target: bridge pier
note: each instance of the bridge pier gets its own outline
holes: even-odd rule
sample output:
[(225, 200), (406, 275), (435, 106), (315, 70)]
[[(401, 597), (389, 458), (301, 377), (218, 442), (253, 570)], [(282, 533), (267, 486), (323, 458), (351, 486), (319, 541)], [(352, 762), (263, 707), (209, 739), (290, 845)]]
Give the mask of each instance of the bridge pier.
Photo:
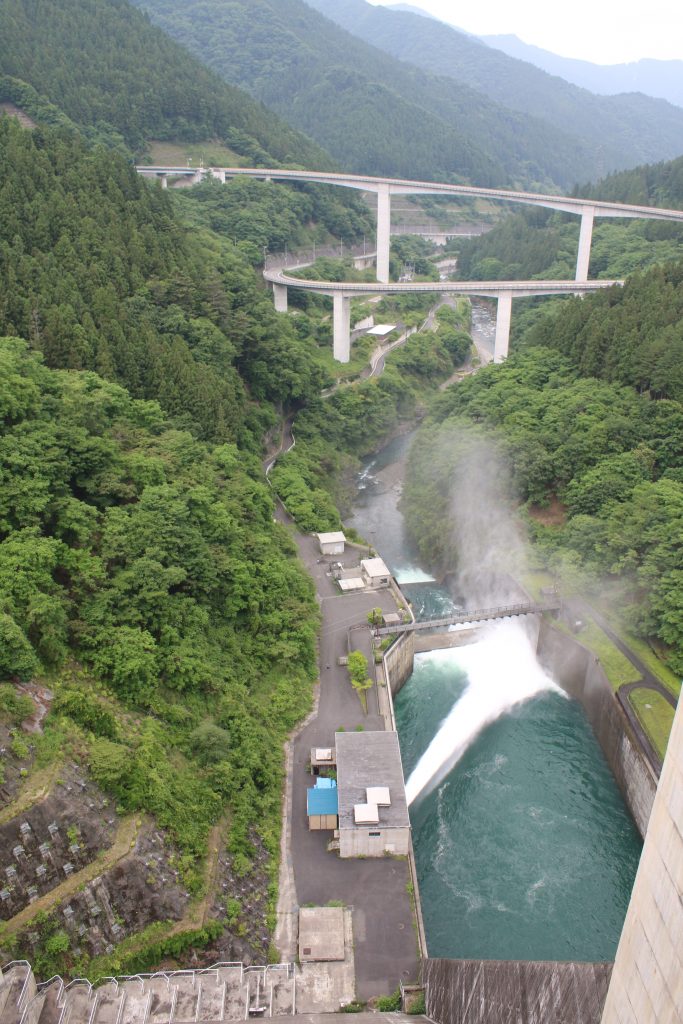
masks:
[(219, 180), (222, 184), (226, 184), (226, 175), (225, 170), (221, 169), (211, 168), (210, 173), (213, 178)]
[(288, 313), (288, 290), (287, 285), (273, 284), (274, 306), (276, 311), (282, 313)]
[(502, 363), (508, 355), (512, 304), (512, 296), (511, 292), (501, 292), (497, 297), (497, 307), (496, 326), (494, 350), (494, 363)]
[(334, 292), (333, 297), (333, 358), (342, 363), (348, 363), (350, 359), (350, 348), (351, 344), (350, 333), (350, 310), (351, 301), (350, 297), (342, 292)]
[(582, 211), (579, 242), (575, 278), (576, 281), (587, 281), (589, 268), (592, 239), (592, 233), (595, 214), (595, 208), (591, 206), (585, 206)]
[(383, 283), (389, 283), (390, 241), (391, 211), (391, 197), (389, 185), (379, 185), (377, 195), (377, 234), (376, 255), (377, 281)]
[(168, 177), (166, 174), (162, 174), (161, 176), (160, 174), (161, 188), (163, 189), (167, 189), (168, 187)]

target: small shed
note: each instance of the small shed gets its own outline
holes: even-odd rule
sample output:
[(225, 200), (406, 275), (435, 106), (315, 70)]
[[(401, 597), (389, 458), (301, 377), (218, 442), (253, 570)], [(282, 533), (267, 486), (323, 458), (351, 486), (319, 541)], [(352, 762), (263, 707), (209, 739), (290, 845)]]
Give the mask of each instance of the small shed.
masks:
[(315, 787), (307, 789), (307, 811), (309, 823), (309, 830), (336, 830), (338, 822), (338, 792), (335, 780), (321, 778), (317, 778)]
[(389, 612), (383, 614), (383, 621), (385, 626), (396, 626), (401, 625), (402, 621), (401, 615), (396, 612)]
[(372, 588), (377, 589), (389, 586), (391, 574), (383, 560), (378, 557), (369, 559), (365, 559), (360, 562), (362, 576), (367, 586)]
[(336, 768), (336, 753), (334, 748), (329, 748), (312, 747), (310, 757), (311, 771), (314, 776), (319, 776), (321, 769), (332, 769)]
[(317, 533), (321, 553), (324, 555), (343, 554), (345, 549), (345, 536), (343, 532), (339, 531), (337, 532)]

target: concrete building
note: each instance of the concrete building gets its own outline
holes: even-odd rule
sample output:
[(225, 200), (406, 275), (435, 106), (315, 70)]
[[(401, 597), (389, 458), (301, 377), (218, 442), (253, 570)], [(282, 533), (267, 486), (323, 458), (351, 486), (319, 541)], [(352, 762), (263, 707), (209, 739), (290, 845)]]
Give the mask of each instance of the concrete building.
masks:
[(309, 825), (309, 830), (336, 830), (338, 822), (338, 792), (336, 782), (332, 779), (318, 776), (314, 787), (307, 789), (307, 810)]
[(320, 533), (317, 534), (321, 553), (324, 555), (343, 554), (345, 547), (345, 536), (343, 532), (339, 531), (338, 532)]
[(683, 1024), (683, 701), (679, 701), (649, 822), (642, 854), (618, 948), (601, 1024)]
[(338, 801), (340, 857), (345, 858), (358, 856), (379, 857), (389, 854), (407, 855), (410, 848), (410, 826), (398, 737), (395, 732), (371, 732), (349, 733), (336, 733)]
[(365, 582), (366, 586), (377, 589), (389, 586), (391, 575), (383, 560), (378, 557), (361, 560), (360, 564), (362, 577)]

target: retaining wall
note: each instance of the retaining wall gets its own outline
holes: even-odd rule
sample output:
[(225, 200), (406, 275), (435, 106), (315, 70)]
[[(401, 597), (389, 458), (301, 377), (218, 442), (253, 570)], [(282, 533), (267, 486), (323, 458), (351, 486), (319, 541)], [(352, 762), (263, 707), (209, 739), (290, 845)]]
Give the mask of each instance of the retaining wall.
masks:
[(540, 629), (537, 654), (541, 663), (568, 694), (579, 701), (585, 710), (591, 726), (640, 833), (644, 838), (651, 812), (657, 786), (657, 778), (641, 749), (623, 710), (616, 699), (609, 681), (596, 656), (575, 639), (561, 632), (543, 619)]
[(415, 647), (414, 633), (403, 633), (397, 639), (385, 653), (384, 658), (387, 685), (393, 695), (397, 694), (413, 672)]

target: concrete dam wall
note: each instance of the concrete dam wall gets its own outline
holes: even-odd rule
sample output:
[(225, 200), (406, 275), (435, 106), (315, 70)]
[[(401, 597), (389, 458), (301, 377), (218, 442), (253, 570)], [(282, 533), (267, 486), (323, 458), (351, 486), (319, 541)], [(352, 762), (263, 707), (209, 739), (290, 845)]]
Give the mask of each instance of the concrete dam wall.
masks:
[(642, 752), (629, 723), (596, 656), (575, 639), (559, 631), (544, 619), (541, 623), (538, 645), (538, 659), (563, 689), (583, 706), (592, 728), (641, 836), (645, 836), (657, 787), (657, 779), (653, 770)]

